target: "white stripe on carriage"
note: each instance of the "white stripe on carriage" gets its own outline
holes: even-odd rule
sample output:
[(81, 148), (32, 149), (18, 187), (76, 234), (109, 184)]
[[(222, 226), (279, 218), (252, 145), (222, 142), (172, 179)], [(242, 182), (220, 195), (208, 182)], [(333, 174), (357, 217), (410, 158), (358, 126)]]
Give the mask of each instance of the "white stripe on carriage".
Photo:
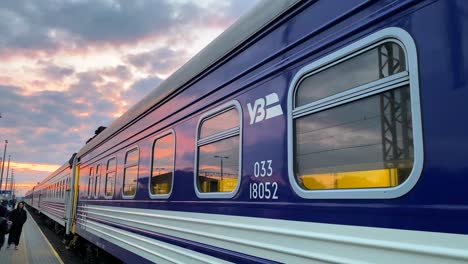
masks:
[(105, 225), (92, 221), (87, 221), (86, 228), (95, 231), (94, 234), (132, 252), (148, 259), (156, 263), (232, 263), (190, 250), (167, 243), (148, 238), (144, 236)]
[(195, 241), (263, 258), (267, 256), (271, 259), (277, 261), (295, 262), (322, 261), (344, 262), (367, 261), (392, 262), (397, 257), (407, 262), (421, 261), (437, 263), (441, 261), (457, 263), (468, 261), (468, 250), (462, 246), (468, 244), (468, 236), (452, 234), (379, 228), (312, 223), (282, 220), (183, 212), (121, 208), (102, 206), (86, 206), (87, 214), (96, 218), (146, 230), (161, 233), (188, 240)]

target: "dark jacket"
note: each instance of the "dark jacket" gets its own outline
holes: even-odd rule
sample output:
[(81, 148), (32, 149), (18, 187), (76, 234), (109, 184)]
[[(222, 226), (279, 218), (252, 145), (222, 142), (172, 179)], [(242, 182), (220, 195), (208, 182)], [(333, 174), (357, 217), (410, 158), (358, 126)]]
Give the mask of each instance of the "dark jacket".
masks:
[(7, 218), (9, 214), (9, 212), (7, 208), (0, 204), (0, 246), (2, 246), (3, 245), (4, 235), (8, 233), (10, 227), (7, 222)]
[(9, 220), (13, 222), (13, 225), (18, 225), (22, 226), (26, 221), (27, 217), (25, 209), (21, 209), (17, 208), (11, 212), (10, 215)]
[(9, 213), (8, 209), (4, 206), (0, 204), (0, 217), (8, 217)]

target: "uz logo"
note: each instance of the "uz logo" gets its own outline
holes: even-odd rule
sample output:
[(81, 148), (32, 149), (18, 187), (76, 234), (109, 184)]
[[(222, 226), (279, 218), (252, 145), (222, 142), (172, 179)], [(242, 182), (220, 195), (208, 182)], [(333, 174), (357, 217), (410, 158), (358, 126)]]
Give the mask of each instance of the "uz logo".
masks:
[(282, 115), (283, 113), (282, 109), (280, 104), (278, 104), (273, 106), (271, 105), (275, 104), (279, 102), (279, 98), (276, 93), (272, 93), (265, 96), (265, 98), (260, 98), (255, 101), (253, 107), (250, 102), (247, 104), (250, 118), (250, 123), (251, 125), (262, 121), (268, 119), (278, 116)]

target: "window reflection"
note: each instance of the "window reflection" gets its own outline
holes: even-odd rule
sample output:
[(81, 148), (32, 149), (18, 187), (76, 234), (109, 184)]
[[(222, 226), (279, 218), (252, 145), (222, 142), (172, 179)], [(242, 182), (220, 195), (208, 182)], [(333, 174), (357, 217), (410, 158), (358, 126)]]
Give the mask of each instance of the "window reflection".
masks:
[(406, 70), (406, 64), (404, 51), (399, 45), (393, 42), (387, 42), (363, 53), (310, 76), (305, 79), (301, 82), (296, 94), (295, 103), (296, 107), (304, 105), (350, 89)]
[(89, 176), (88, 185), (88, 197), (91, 196), (92, 190), (94, 189), (93, 172), (93, 168), (90, 168)]
[(152, 175), (150, 183), (150, 188), (151, 194), (155, 195), (160, 194), (167, 194), (171, 191), (174, 166), (174, 134), (169, 134), (156, 140), (154, 144), (153, 151), (153, 160)]
[[(233, 192), (238, 187), (240, 174), (239, 167), (240, 143), (240, 122), (239, 110), (232, 106), (226, 110), (222, 110), (218, 113), (208, 117), (203, 120), (199, 129), (200, 132), (197, 144), (197, 166), (196, 179), (198, 191), (202, 193), (224, 193)], [(216, 137), (209, 137), (216, 134)]]
[(124, 175), (124, 180), (123, 195), (127, 196), (131, 196), (135, 195), (136, 191), (137, 181), (138, 167), (136, 166), (131, 166), (133, 167), (129, 167), (125, 168)]
[(94, 195), (96, 198), (99, 194), (100, 185), (101, 177), (101, 167), (102, 166), (98, 165), (96, 167), (95, 184)]
[(136, 164), (138, 162), (139, 154), (137, 149), (135, 149), (128, 152), (127, 152), (125, 164)]
[(135, 195), (136, 191), (137, 184), (138, 170), (138, 150), (136, 147), (135, 149), (128, 151), (126, 155), (124, 174), (123, 193), (124, 196), (131, 196)]
[(406, 180), (412, 170), (414, 157), (411, 123), (411, 107), (409, 97), (409, 87), (406, 86), (359, 100), (317, 113), (295, 119), (294, 123), (296, 132), (295, 147), (295, 172), (298, 182), (304, 189), (326, 189), (384, 187), (397, 186)]
[(113, 196), (115, 186), (116, 166), (116, 158), (111, 158), (113, 159), (108, 160), (107, 165), (106, 175), (105, 194), (107, 196)]
[(198, 188), (200, 192), (232, 192), (236, 187), (238, 183), (239, 169), (239, 144), (240, 136), (235, 136), (201, 146), (198, 151)]
[(226, 130), (238, 127), (240, 123), (239, 116), (237, 109), (233, 108), (223, 113), (210, 118), (202, 122), (200, 133), (200, 139), (219, 133)]

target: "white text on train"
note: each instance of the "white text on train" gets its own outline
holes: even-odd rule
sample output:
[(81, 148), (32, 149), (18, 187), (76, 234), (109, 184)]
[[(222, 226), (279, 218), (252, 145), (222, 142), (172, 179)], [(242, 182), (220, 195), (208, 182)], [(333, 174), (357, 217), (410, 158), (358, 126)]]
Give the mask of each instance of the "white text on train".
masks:
[[(278, 188), (278, 183), (273, 181), (268, 181), (254, 182), (252, 181), (249, 185), (249, 199), (274, 199), (274, 200), (278, 199), (278, 194), (277, 196)], [(262, 178), (266, 177), (267, 178), (273, 176), (272, 160), (263, 160), (254, 163), (254, 174), (255, 178)]]
[(265, 96), (265, 98), (260, 98), (256, 99), (253, 106), (249, 103), (247, 104), (250, 118), (250, 123), (251, 125), (274, 117), (282, 115), (283, 113), (282, 109), (280, 104), (272, 105), (279, 102), (279, 98), (276, 93), (272, 93)]

